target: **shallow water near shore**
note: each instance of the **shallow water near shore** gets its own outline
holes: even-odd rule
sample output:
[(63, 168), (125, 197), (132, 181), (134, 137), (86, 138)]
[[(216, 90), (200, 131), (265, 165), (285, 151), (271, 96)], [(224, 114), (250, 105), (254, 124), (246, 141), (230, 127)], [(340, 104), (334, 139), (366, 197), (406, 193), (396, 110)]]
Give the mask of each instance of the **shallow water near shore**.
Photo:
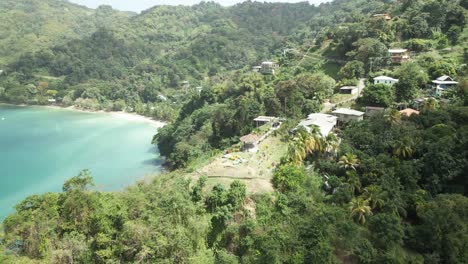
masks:
[(104, 113), (89, 113), (41, 107), (24, 107), (0, 105), (0, 221), (7, 215), (12, 212), (15, 205), (23, 199), (32, 194), (40, 194), (51, 191), (60, 191), (64, 181), (79, 174), (82, 169), (90, 169), (96, 183), (96, 189), (105, 191), (121, 189), (148, 175), (153, 175), (161, 171), (161, 162), (156, 148), (150, 142), (157, 130), (151, 123), (140, 120), (131, 120)]

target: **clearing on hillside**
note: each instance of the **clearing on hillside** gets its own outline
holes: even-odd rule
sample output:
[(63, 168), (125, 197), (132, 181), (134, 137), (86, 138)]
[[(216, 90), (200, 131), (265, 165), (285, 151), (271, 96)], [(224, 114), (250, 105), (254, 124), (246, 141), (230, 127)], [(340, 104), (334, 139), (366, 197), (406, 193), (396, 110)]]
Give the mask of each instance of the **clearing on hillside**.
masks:
[(220, 183), (228, 187), (231, 182), (235, 180), (239, 180), (246, 184), (248, 193), (257, 193), (273, 191), (271, 180), (275, 167), (280, 163), (280, 159), (287, 153), (287, 144), (278, 137), (273, 136), (269, 136), (258, 145), (258, 151), (254, 153), (250, 152), (236, 152), (219, 156), (213, 159), (213, 161), (191, 174), (196, 180), (201, 176), (208, 176), (207, 188), (210, 189), (216, 184)]

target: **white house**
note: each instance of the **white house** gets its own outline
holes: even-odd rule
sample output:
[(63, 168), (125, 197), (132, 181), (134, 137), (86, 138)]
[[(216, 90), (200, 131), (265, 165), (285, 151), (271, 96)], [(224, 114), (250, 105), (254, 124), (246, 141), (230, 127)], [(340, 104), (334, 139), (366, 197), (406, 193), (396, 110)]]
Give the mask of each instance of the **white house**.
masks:
[(396, 79), (386, 76), (379, 76), (372, 79), (374, 80), (374, 84), (383, 84), (387, 85), (392, 86), (400, 80)]
[(441, 96), (443, 92), (447, 89), (448, 89), (452, 88), (458, 84), (458, 82), (454, 81), (450, 76), (444, 75), (432, 81), (434, 91), (437, 96)]
[(354, 86), (345, 86), (340, 88), (340, 93), (343, 94), (351, 94), (353, 95), (358, 93), (359, 91), (358, 87)]
[(359, 121), (363, 120), (364, 112), (359, 111), (347, 108), (339, 108), (332, 112), (332, 114), (336, 116), (341, 123), (346, 123), (352, 121)]
[(272, 123), (279, 120), (279, 118), (271, 116), (259, 116), (253, 120), (256, 122), (256, 126), (258, 127), (265, 124), (270, 123)]
[(275, 62), (267, 61), (263, 62), (262, 62), (261, 66), (260, 71), (262, 74), (275, 74), (275, 71), (279, 68), (279, 64)]
[(260, 72), (260, 71), (262, 67), (260, 66), (253, 66), (252, 69), (252, 71), (256, 72)]
[(307, 119), (303, 120), (299, 123), (298, 127), (302, 126), (303, 127), (309, 132), (311, 131), (311, 126), (314, 125), (318, 127), (322, 136), (327, 136), (333, 129), (336, 126), (337, 122), (337, 117), (332, 115), (319, 113), (313, 113), (315, 114), (310, 114)]

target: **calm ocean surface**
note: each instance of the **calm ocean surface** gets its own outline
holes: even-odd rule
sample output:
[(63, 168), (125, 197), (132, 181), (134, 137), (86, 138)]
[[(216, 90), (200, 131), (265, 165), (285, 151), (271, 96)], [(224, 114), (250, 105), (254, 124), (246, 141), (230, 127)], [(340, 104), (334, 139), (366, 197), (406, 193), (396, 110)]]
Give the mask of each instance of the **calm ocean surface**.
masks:
[(97, 190), (116, 190), (124, 188), (147, 175), (151, 175), (160, 171), (161, 167), (157, 149), (151, 145), (152, 136), (156, 133), (156, 128), (145, 122), (124, 120), (116, 118), (104, 113), (87, 113), (58, 109), (52, 109), (41, 107), (19, 107), (0, 105), (0, 221), (8, 214), (12, 212), (14, 205), (29, 195), (53, 191), (60, 191), (65, 180), (77, 175), (83, 169), (89, 169), (93, 174)]

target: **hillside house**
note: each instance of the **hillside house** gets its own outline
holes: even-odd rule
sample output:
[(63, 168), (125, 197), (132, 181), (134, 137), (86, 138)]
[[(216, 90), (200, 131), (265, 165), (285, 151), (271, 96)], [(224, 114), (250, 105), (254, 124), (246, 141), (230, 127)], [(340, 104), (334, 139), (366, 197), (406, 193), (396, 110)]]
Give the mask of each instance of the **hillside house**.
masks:
[(365, 111), (365, 115), (366, 117), (370, 117), (383, 113), (385, 109), (384, 107), (367, 106), (366, 105)]
[(340, 88), (340, 93), (343, 94), (351, 94), (353, 95), (358, 94), (359, 90), (358, 87), (354, 86), (345, 86)]
[(401, 63), (406, 62), (411, 59), (410, 58), (409, 50), (407, 49), (389, 49), (388, 51), (390, 55), (392, 63)]
[(279, 64), (275, 62), (267, 61), (261, 63), (260, 73), (265, 74), (275, 74), (275, 71), (279, 69)]
[(253, 72), (260, 72), (260, 71), (262, 67), (260, 66), (253, 66), (252, 69)]
[(383, 14), (374, 14), (372, 17), (372, 18), (377, 20), (378, 19), (383, 19), (387, 21), (391, 20), (393, 18), (389, 15), (391, 14), (385, 13), (381, 13)]
[(347, 108), (340, 108), (333, 111), (332, 114), (338, 118), (339, 123), (343, 124), (347, 123), (351, 121), (359, 121), (363, 120), (364, 112), (359, 111)]
[(333, 130), (337, 123), (337, 117), (332, 115), (319, 113), (313, 113), (308, 116), (307, 119), (301, 121), (296, 129), (300, 127), (304, 127), (308, 132), (311, 132), (311, 126), (315, 125), (316, 126), (318, 127), (322, 136), (327, 136)]
[(444, 75), (432, 81), (434, 93), (438, 96), (441, 96), (446, 89), (449, 89), (454, 87), (459, 83), (455, 81), (450, 76)]
[(277, 117), (269, 116), (259, 116), (253, 120), (255, 121), (257, 127), (261, 126), (268, 123), (272, 123), (276, 121), (278, 121), (278, 119)]
[(242, 143), (242, 150), (244, 151), (254, 149), (256, 148), (261, 138), (260, 136), (253, 134), (250, 134), (243, 136), (239, 139)]
[(392, 86), (400, 80), (396, 79), (386, 76), (379, 76), (372, 79), (374, 80), (374, 84), (383, 84), (387, 85)]

